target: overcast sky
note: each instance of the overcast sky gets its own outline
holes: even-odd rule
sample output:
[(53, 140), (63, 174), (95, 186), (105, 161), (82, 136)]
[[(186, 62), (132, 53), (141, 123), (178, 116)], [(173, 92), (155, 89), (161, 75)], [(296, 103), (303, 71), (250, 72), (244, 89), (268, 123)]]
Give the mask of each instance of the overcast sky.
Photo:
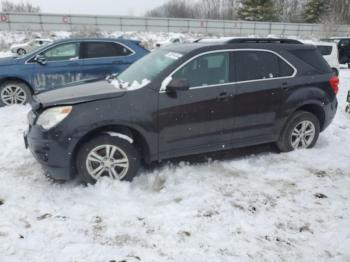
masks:
[(41, 7), (42, 12), (57, 13), (80, 14), (92, 14), (123, 15), (143, 15), (146, 11), (163, 3), (167, 0), (12, 0), (10, 1), (16, 3), (25, 2), (29, 2), (33, 4), (38, 5)]

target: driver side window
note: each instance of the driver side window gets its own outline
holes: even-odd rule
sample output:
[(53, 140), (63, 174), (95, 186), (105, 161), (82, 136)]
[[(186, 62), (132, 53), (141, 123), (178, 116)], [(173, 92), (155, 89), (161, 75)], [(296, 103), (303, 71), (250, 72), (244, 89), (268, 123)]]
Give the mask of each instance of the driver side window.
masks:
[(220, 84), (224, 84), (229, 82), (229, 52), (222, 52), (220, 53), (215, 53), (199, 56), (201, 57), (196, 58), (178, 70), (172, 77), (174, 79), (187, 79), (191, 87), (198, 87), (203, 86)]
[(66, 43), (68, 44), (63, 44), (52, 48), (43, 53), (42, 55), (44, 55), (48, 62), (49, 61), (62, 61), (66, 60), (79, 59), (79, 44), (77, 43)]

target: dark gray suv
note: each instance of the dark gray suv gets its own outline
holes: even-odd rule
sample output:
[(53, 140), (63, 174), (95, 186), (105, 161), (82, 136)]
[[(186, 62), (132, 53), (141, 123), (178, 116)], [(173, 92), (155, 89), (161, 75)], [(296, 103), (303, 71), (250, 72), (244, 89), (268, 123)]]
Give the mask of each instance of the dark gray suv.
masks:
[(191, 44), (168, 46), (155, 51), (139, 60), (118, 76), (104, 81), (86, 83), (82, 85), (47, 92), (34, 97), (32, 104), (33, 109), (29, 114), (29, 128), (24, 141), (37, 159), (53, 178), (67, 180), (78, 174), (86, 183), (93, 183), (104, 175), (116, 179), (130, 180), (137, 174), (141, 161), (150, 162), (181, 156), (266, 143), (276, 142), (282, 152), (303, 148), (314, 147), (320, 133), (330, 124), (336, 113), (337, 107), (337, 95), (339, 81), (315, 47), (296, 43), (195, 43)]

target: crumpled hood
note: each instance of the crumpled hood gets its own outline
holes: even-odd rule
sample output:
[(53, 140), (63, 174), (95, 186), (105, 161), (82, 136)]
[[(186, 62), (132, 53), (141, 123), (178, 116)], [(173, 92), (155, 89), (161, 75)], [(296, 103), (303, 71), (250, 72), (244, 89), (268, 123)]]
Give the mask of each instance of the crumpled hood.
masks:
[(69, 105), (87, 102), (106, 99), (118, 97), (122, 96), (126, 93), (126, 89), (120, 89), (116, 88), (105, 80), (102, 81), (84, 82), (81, 84), (76, 85), (45, 92), (33, 97), (33, 101), (31, 103), (34, 110), (40, 108), (44, 108), (53, 106), (64, 105)]

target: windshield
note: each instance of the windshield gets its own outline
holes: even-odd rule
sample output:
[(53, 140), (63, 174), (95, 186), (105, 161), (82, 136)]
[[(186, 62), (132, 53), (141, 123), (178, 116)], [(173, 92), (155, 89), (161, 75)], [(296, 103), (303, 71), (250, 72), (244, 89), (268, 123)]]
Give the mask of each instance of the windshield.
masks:
[(130, 84), (135, 82), (140, 83), (144, 82), (146, 80), (151, 81), (165, 69), (172, 64), (175, 63), (178, 59), (182, 57), (182, 54), (168, 51), (164, 50), (157, 50), (145, 56), (133, 64), (118, 76), (118, 79), (125, 83), (130, 83)]

